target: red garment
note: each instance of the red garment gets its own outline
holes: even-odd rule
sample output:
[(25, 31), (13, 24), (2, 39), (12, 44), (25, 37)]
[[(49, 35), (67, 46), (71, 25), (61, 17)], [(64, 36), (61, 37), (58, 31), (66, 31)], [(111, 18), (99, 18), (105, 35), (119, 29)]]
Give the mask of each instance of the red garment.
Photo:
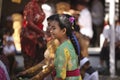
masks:
[[(67, 71), (66, 75), (67, 77), (78, 76), (80, 75), (80, 70), (79, 69), (75, 69), (77, 70)], [(56, 74), (55, 70), (54, 72), (53, 70), (53, 76), (57, 75)]]
[(36, 24), (37, 26), (38, 24), (38, 26), (42, 31), (43, 27), (42, 22), (43, 22), (45, 18), (45, 14), (41, 8), (40, 7), (36, 0), (31, 0), (25, 7), (23, 14), (24, 14), (24, 19), (23, 24), (25, 28), (29, 23), (28, 19), (29, 20), (30, 20)]
[[(34, 58), (35, 56), (35, 52), (36, 48), (35, 50), (37, 43), (36, 41), (38, 40), (34, 37), (33, 36), (32, 38), (33, 34), (30, 35), (28, 32), (29, 36), (28, 38), (26, 34), (23, 34), (22, 38), (21, 39), (21, 47), (22, 45), (21, 49), (22, 47), (22, 52), (28, 55), (29, 56)], [(30, 37), (31, 35), (31, 39)]]
[(36, 46), (38, 43), (37, 39), (39, 38), (37, 37), (44, 36), (42, 34), (38, 34), (38, 33), (27, 27), (34, 26), (32, 25), (31, 24), (32, 21), (34, 24), (35, 25), (40, 29), (43, 30), (43, 26), (42, 22), (43, 22), (45, 18), (45, 14), (41, 8), (40, 7), (36, 0), (31, 0), (25, 7), (23, 12), (24, 16), (23, 24), (24, 30), (21, 35), (21, 42), (22, 52), (23, 52), (29, 56), (30, 56), (34, 58), (36, 55)]

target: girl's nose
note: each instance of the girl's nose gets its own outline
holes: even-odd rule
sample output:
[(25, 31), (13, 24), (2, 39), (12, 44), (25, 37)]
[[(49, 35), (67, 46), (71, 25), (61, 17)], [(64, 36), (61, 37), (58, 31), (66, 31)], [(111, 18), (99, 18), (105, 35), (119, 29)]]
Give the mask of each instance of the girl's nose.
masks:
[(54, 31), (50, 30), (50, 34), (51, 33)]

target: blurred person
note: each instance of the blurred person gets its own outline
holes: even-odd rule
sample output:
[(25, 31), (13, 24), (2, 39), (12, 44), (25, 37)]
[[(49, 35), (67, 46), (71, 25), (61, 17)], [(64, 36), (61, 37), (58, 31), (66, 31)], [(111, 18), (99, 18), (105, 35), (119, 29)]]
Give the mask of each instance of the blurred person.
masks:
[(42, 5), (42, 8), (44, 12), (46, 17), (45, 18), (43, 22), (44, 27), (43, 28), (43, 29), (45, 32), (48, 26), (47, 21), (47, 17), (48, 17), (53, 14), (55, 13), (55, 7), (53, 6), (56, 6), (52, 3), (46, 2), (48, 3), (46, 3)]
[(100, 67), (104, 67), (104, 60), (108, 60), (109, 58), (109, 45), (108, 44), (110, 43), (108, 43), (110, 40), (106, 38), (110, 37), (110, 34), (108, 37), (108, 35), (110, 31), (110, 25), (108, 20), (105, 20), (105, 25), (102, 33), (104, 38), (103, 44), (100, 52), (100, 65), (98, 65), (99, 69)]
[(54, 63), (53, 65), (54, 59), (54, 54), (56, 49), (59, 44), (58, 40), (54, 39), (53, 40), (50, 36), (50, 32), (48, 32), (48, 29), (46, 33), (45, 33), (47, 41), (47, 48), (44, 53), (44, 55), (45, 59), (40, 62), (36, 65), (29, 68), (17, 74), (17, 77), (23, 77), (24, 79), (24, 75), (26, 77), (28, 77), (32, 80), (44, 80), (42, 79), (46, 80), (52, 78), (51, 76), (51, 72), (52, 72), (54, 68)]
[(12, 36), (13, 32), (14, 34), (13, 24), (13, 20), (11, 16), (8, 16), (6, 20), (6, 24), (4, 28), (3, 37), (3, 45), (6, 45), (6, 37), (8, 36)]
[(78, 18), (78, 24), (80, 28), (80, 32), (84, 38), (82, 39), (84, 39), (85, 53), (81, 55), (85, 56), (83, 57), (88, 57), (89, 56), (88, 52), (88, 48), (90, 43), (90, 39), (91, 40), (93, 36), (92, 23), (92, 19), (91, 14), (87, 7), (87, 2), (86, 2), (83, 0), (77, 0), (76, 3), (76, 9), (81, 12), (78, 14), (80, 14)]
[(12, 35), (13, 33), (12, 32), (8, 32), (8, 34), (6, 38), (6, 43), (3, 48), (3, 52), (7, 57), (9, 61), (10, 72), (10, 76), (13, 77), (14, 76), (14, 72), (16, 67), (15, 64), (16, 66), (16, 61), (15, 57), (16, 53), (16, 49), (14, 43), (14, 41)]
[(25, 69), (27, 69), (37, 64), (43, 60), (44, 58), (44, 52), (46, 48), (46, 43), (44, 39), (44, 35), (43, 26), (42, 22), (43, 22), (45, 18), (45, 14), (42, 9), (41, 7), (42, 5), (46, 0), (30, 0), (27, 5), (26, 4), (23, 12), (23, 25), (21, 35), (21, 46), (22, 54), (24, 58), (24, 65)]
[(98, 71), (93, 68), (90, 64), (90, 62), (89, 58), (85, 57), (84, 58), (80, 60), (80, 69), (82, 77), (83, 80), (99, 80), (99, 76)]
[[(110, 47), (110, 41), (111, 37), (110, 39), (111, 35), (111, 28), (109, 24), (105, 26), (103, 31), (103, 35), (105, 39), (101, 50), (100, 53), (100, 66), (98, 67), (104, 67), (104, 60), (106, 63), (108, 71), (110, 67), (109, 65), (109, 61)], [(120, 53), (119, 55), (120, 51), (120, 21), (116, 21), (116, 23), (115, 27), (116, 25), (115, 30), (115, 64), (116, 70), (117, 68), (116, 63), (117, 65), (116, 60), (119, 59), (120, 59)]]
[(9, 63), (7, 58), (3, 53), (3, 35), (0, 31), (0, 80), (10, 80), (9, 71)]
[(5, 32), (3, 34), (3, 53), (7, 58), (9, 62), (9, 72), (11, 79), (14, 77), (14, 73), (16, 66), (16, 62), (15, 58), (16, 50), (14, 42), (13, 36), (12, 36), (14, 32), (13, 25), (13, 21), (11, 16), (8, 16), (6, 21)]
[(60, 1), (62, 2), (58, 2), (56, 5), (56, 13), (59, 14), (64, 14), (68, 12), (69, 12), (69, 11), (71, 7), (72, 6), (68, 3), (70, 2)]
[(93, 37), (91, 41), (91, 45), (94, 47), (99, 47), (100, 45), (100, 35), (102, 32), (104, 25), (104, 6), (100, 0), (93, 0), (91, 4), (90, 10), (92, 17), (93, 31), (94, 32)]

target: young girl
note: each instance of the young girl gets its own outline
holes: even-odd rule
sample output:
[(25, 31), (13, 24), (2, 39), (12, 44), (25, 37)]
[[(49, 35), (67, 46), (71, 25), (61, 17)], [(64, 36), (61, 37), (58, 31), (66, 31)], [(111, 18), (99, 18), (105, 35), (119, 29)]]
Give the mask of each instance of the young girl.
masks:
[(56, 14), (51, 16), (48, 18), (52, 21), (50, 22), (51, 32), (52, 36), (60, 42), (60, 44), (57, 48), (57, 49), (55, 53), (54, 66), (55, 64), (55, 75), (54, 80), (81, 80), (80, 71), (79, 73), (78, 64), (78, 56), (79, 52), (78, 54), (79, 51), (76, 45), (77, 44), (74, 38), (72, 29), (71, 25), (72, 27), (72, 21), (64, 14)]

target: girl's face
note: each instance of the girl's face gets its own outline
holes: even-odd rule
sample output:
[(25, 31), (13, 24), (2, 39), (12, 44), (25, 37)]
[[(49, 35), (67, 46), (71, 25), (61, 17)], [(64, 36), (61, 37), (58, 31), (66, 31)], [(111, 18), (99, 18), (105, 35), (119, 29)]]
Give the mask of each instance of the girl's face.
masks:
[(50, 31), (53, 37), (53, 38), (57, 38), (59, 40), (63, 37), (65, 33), (64, 34), (64, 29), (61, 29), (58, 22), (56, 21), (51, 21), (50, 23), (51, 31)]

